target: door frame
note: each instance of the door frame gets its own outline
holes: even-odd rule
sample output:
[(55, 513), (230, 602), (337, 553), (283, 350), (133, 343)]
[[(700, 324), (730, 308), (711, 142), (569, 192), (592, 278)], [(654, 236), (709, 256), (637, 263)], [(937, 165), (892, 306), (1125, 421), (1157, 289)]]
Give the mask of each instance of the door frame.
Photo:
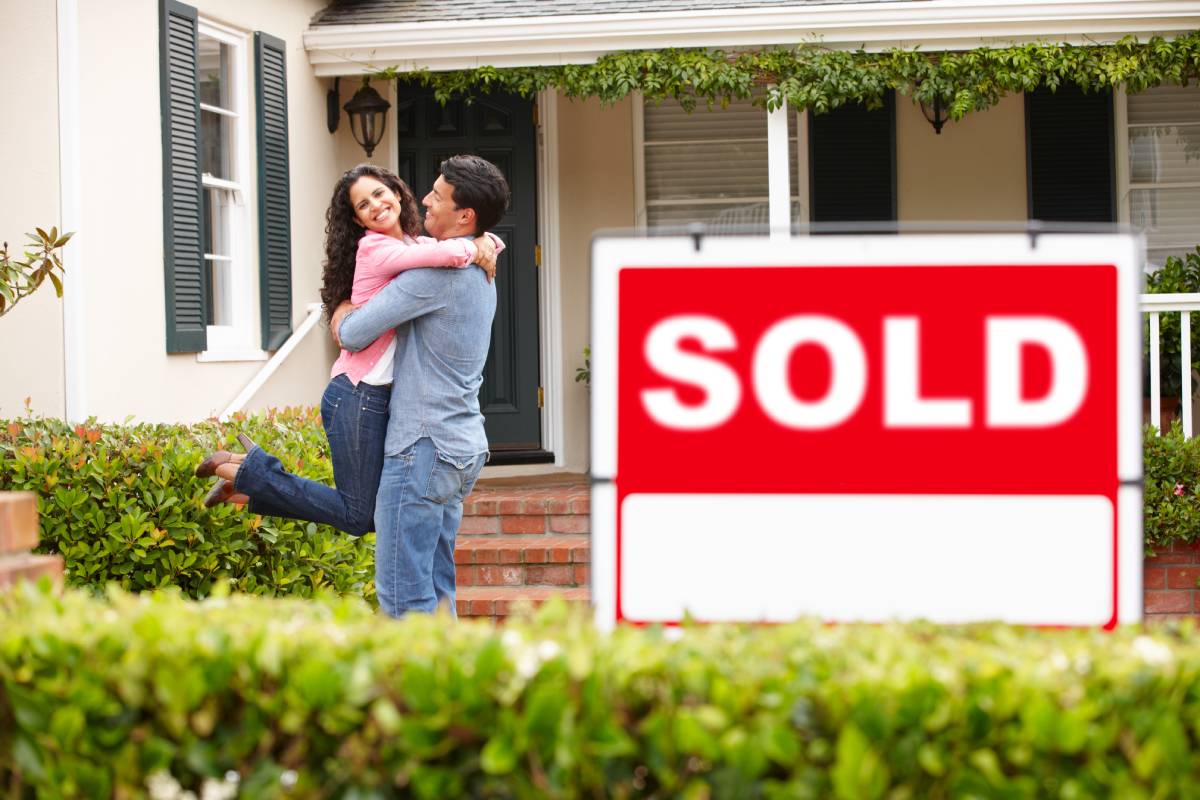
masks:
[[(540, 368), (539, 384), (544, 390), (545, 401), (540, 415), (542, 450), (554, 454), (553, 466), (560, 469), (565, 463), (565, 391), (562, 344), (561, 274), (559, 227), (559, 184), (558, 95), (553, 89), (539, 91), (535, 101), (538, 115), (535, 127), (535, 145), (537, 197), (537, 239), (541, 249), (541, 265), (538, 270), (539, 337)], [(399, 144), (396, 134), (397, 81), (387, 81), (388, 99), (391, 105), (387, 112), (387, 123), (393, 134), (388, 137), (387, 163), (393, 171), (398, 168)]]

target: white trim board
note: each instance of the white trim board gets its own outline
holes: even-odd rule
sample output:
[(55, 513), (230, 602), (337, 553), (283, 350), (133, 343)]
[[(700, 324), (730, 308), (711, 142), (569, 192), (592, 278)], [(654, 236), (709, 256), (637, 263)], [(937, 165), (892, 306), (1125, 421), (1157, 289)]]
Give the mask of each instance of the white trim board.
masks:
[(829, 48), (882, 50), (894, 47), (951, 50), (1043, 40), (1079, 44), (1113, 41), (1127, 35), (1170, 34), (1200, 29), (1200, 5), (1193, 0), (1079, 0), (998, 2), (994, 0), (903, 0), (883, 3), (837, 3), (687, 11), (481, 19), (408, 23), (351, 24), (309, 27), (302, 39), (317, 76), (358, 75), (392, 65), (406, 71), (467, 69), (483, 65), (506, 67), (587, 63), (608, 52), (675, 47), (738, 47), (818, 41)]
[(558, 94), (553, 90), (544, 90), (537, 96), (538, 118), (536, 140), (538, 167), (538, 240), (541, 247), (541, 264), (539, 268), (539, 328), (541, 369), (540, 380), (545, 392), (546, 401), (541, 415), (543, 449), (554, 453), (554, 468), (565, 466), (565, 390), (563, 362), (563, 340), (559, 228), (560, 224), (559, 191)]

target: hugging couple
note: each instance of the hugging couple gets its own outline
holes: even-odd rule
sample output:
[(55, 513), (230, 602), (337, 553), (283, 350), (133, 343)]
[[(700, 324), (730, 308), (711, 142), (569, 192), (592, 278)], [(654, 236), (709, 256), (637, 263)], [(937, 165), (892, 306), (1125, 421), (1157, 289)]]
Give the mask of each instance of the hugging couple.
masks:
[(196, 467), (196, 475), (220, 477), (204, 504), (249, 503), (250, 512), (329, 524), (355, 536), (376, 530), (376, 590), (381, 609), (393, 617), (413, 611), (432, 612), (442, 603), (455, 612), (454, 543), (465, 499), (487, 458), (488, 446), (478, 398), (496, 304), (495, 255), (504, 245), (489, 231), (506, 212), (510, 188), (496, 166), (477, 156), (459, 155), (443, 161), (432, 189), (424, 198), (424, 237), (417, 203), (409, 187), (390, 171), (365, 163), (350, 170), (337, 182), (327, 214), (322, 298), (333, 336), (342, 349), (321, 402), (321, 418), (328, 438), (336, 488), (292, 475), (274, 458), (240, 433), (245, 455), (217, 450)]

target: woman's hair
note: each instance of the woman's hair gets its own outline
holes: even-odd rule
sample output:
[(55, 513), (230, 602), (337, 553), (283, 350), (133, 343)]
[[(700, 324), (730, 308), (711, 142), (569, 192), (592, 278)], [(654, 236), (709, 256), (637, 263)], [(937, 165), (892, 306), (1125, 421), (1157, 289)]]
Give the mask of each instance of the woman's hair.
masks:
[(393, 191), (400, 203), (400, 225), (404, 233), (414, 237), (420, 235), (422, 228), (417, 202), (410, 188), (392, 172), (376, 165), (363, 163), (345, 172), (337, 182), (326, 215), (325, 258), (323, 264), (323, 283), (320, 294), (324, 306), (325, 316), (328, 321), (338, 305), (351, 297), (358, 243), (366, 230), (358, 221), (349, 197), (349, 190), (360, 177), (369, 176), (378, 180)]

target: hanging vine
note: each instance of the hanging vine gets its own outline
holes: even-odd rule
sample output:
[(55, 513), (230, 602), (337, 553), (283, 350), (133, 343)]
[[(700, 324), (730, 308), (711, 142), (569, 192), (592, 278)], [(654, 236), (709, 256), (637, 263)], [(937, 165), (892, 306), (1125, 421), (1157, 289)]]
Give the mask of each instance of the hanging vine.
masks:
[(637, 91), (652, 100), (675, 99), (690, 111), (700, 101), (714, 106), (745, 98), (769, 109), (777, 108), (785, 98), (790, 107), (821, 113), (853, 101), (876, 108), (890, 90), (928, 103), (939, 97), (953, 120), (995, 105), (1004, 95), (1073, 82), (1088, 92), (1124, 85), (1132, 92), (1163, 84), (1183, 84), (1200, 80), (1200, 30), (1168, 40), (1157, 36), (1144, 43), (1131, 36), (1114, 43), (1087, 46), (1039, 43), (956, 52), (932, 52), (896, 49), (879, 52), (837, 50), (814, 43), (737, 52), (702, 49), (670, 49), (609, 53), (590, 64), (511, 68), (484, 67), (446, 72), (379, 70), (372, 77), (388, 79), (404, 76), (432, 88), (440, 102), (499, 90), (529, 97), (550, 87), (571, 98), (597, 98), (610, 105)]

